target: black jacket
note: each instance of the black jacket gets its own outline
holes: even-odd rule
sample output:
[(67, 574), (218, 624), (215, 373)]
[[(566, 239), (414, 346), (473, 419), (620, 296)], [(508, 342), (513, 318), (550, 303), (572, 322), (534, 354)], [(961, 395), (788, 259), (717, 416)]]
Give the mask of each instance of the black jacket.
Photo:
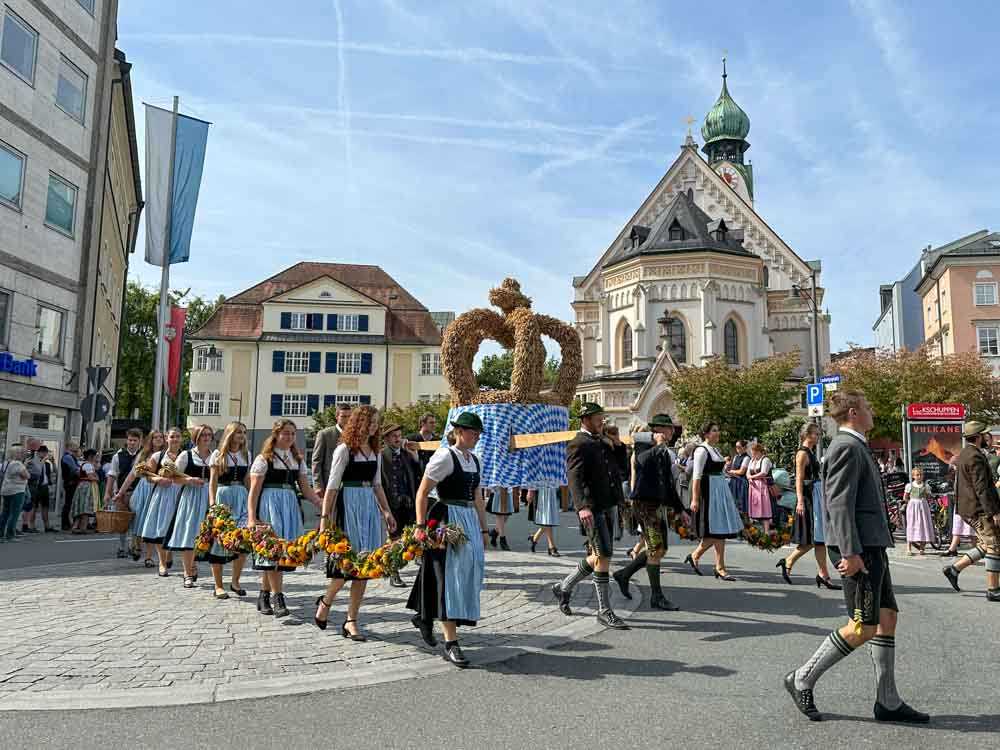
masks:
[(657, 445), (637, 455), (635, 462), (635, 480), (631, 498), (636, 501), (666, 506), (678, 512), (686, 511), (677, 493), (673, 475), (672, 459), (666, 445)]
[(381, 484), (385, 493), (387, 501), (391, 508), (410, 507), (414, 505), (416, 494), (422, 475), (422, 470), (418, 461), (406, 450), (400, 450), (400, 468), (401, 472), (400, 493), (397, 494), (393, 478), (393, 450), (387, 446), (382, 449), (381, 474)]
[(593, 512), (608, 510), (623, 503), (622, 483), (612, 446), (605, 438), (580, 431), (567, 445), (567, 468), (569, 485), (577, 511), (587, 508)]

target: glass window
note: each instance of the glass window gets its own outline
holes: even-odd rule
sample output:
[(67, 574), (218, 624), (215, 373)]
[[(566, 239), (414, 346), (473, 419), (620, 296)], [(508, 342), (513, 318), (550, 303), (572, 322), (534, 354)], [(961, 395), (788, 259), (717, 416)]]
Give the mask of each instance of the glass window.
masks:
[(205, 414), (213, 416), (217, 416), (220, 415), (221, 407), (221, 393), (207, 393), (206, 408)]
[(290, 313), (290, 328), (294, 330), (307, 330), (307, 313)]
[(339, 395), (335, 398), (337, 403), (341, 403), (353, 405), (360, 405), (361, 402), (360, 399), (361, 398), (359, 394), (350, 394), (348, 395)]
[(421, 356), (421, 376), (440, 376), (442, 373), (440, 355), (439, 353), (423, 353)]
[(33, 83), (35, 67), (38, 35), (35, 31), (7, 8), (3, 19), (2, 38), (0, 42), (0, 59), (12, 70), (27, 82)]
[(621, 356), (621, 367), (630, 367), (633, 362), (633, 338), (631, 326), (626, 323), (622, 329), (620, 346)]
[(83, 123), (86, 102), (87, 86), (87, 76), (74, 65), (65, 58), (61, 58), (56, 88), (55, 100), (57, 105), (68, 114)]
[(361, 374), (361, 353), (355, 352), (341, 352), (337, 354), (337, 372), (341, 374)]
[(74, 231), (75, 219), (75, 207), (77, 196), (77, 188), (53, 174), (50, 174), (45, 219), (46, 224), (72, 236)]
[(307, 412), (307, 396), (303, 394), (284, 394), (283, 399), (283, 415), (288, 416), (306, 416)]
[(669, 353), (677, 364), (687, 363), (686, 352), (686, 334), (683, 322), (677, 318), (667, 317), (663, 325), (663, 333)]
[(94, 14), (95, 0), (76, 0), (86, 11), (92, 15)]
[(975, 283), (975, 305), (993, 305), (997, 304), (997, 287), (996, 283), (989, 282), (987, 283)]
[(337, 320), (337, 331), (359, 331), (359, 315), (355, 314), (348, 314), (346, 315), (338, 315)]
[(20, 421), (20, 426), (32, 429), (63, 432), (65, 427), (65, 416), (49, 413), (39, 412), (21, 411), (19, 419)]
[(221, 372), (223, 368), (222, 365), (223, 359), (222, 352), (216, 349), (215, 356), (210, 355), (211, 348), (207, 347), (202, 347), (195, 350), (195, 369), (202, 371), (212, 371)]
[(24, 155), (0, 142), (0, 201), (19, 208), (21, 204), (21, 199), (25, 159)]
[(734, 321), (730, 319), (726, 323), (724, 327), (724, 354), (726, 359), (729, 364), (739, 364), (738, 330)]
[(304, 352), (285, 351), (285, 373), (309, 373), (309, 352)]
[(63, 313), (54, 309), (40, 305), (38, 309), (36, 326), (37, 330), (37, 337), (35, 353), (46, 357), (57, 358), (61, 357)]
[(979, 354), (989, 356), (1000, 356), (1000, 330), (996, 327), (981, 327), (977, 329)]
[(203, 392), (192, 392), (190, 395), (190, 411), (191, 415), (203, 415), (205, 411), (205, 398), (206, 394)]
[(8, 336), (8, 320), (10, 308), (10, 304), (11, 296), (9, 292), (0, 291), (0, 346), (7, 346)]

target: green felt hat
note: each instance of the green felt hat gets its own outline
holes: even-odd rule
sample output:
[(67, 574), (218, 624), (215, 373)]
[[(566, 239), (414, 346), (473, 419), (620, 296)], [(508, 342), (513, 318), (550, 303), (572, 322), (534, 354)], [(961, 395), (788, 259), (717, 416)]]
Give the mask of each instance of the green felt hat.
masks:
[(603, 414), (604, 412), (603, 407), (599, 404), (592, 402), (583, 402), (579, 414), (580, 418)]
[(674, 425), (670, 416), (666, 414), (656, 414), (649, 420), (648, 425), (650, 428), (661, 427), (673, 427)]
[(484, 430), (482, 421), (478, 415), (473, 412), (463, 412), (450, 422), (452, 426), (467, 429), (471, 429), (480, 432)]

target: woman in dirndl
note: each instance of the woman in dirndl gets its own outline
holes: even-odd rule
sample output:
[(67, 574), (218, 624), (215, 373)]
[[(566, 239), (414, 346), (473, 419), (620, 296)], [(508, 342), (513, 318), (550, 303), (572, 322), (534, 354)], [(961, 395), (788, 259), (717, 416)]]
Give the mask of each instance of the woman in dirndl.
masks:
[(162, 476), (158, 473), (166, 467), (176, 470), (176, 461), (180, 452), (182, 434), (179, 428), (173, 427), (166, 432), (166, 448), (149, 456), (147, 464), (150, 474), (149, 481), (154, 487), (149, 499), (140, 533), (144, 542), (153, 545), (158, 557), (158, 577), (168, 577), (168, 568), (172, 567), (172, 554), (162, 547), (172, 524), (181, 487), (175, 483), (172, 477)]
[(694, 450), (691, 484), (691, 504), (690, 509), (694, 516), (694, 526), (701, 539), (697, 547), (685, 560), (698, 575), (702, 575), (698, 565), (699, 560), (710, 547), (715, 551), (715, 578), (727, 581), (737, 580), (728, 574), (725, 563), (725, 545), (727, 539), (736, 538), (743, 530), (743, 523), (724, 475), (725, 459), (716, 447), (720, 437), (719, 425), (709, 422), (701, 430), (702, 443)]
[(555, 544), (554, 529), (560, 525), (560, 500), (558, 487), (546, 485), (529, 491), (529, 520), (539, 527), (529, 538), (531, 552), (535, 552), (538, 541), (544, 535), (547, 542), (548, 555), (558, 557), (560, 554)]
[[(73, 518), (73, 534), (86, 534), (90, 519), (95, 517), (99, 500), (97, 464), (97, 452), (93, 449), (87, 449), (83, 452), (79, 478), (79, 483), (72, 499), (71, 517)], [(19, 509), (14, 509), (20, 516), (20, 507)]]
[[(147, 435), (142, 448), (133, 465), (132, 469), (113, 499), (116, 504), (128, 497), (129, 506), (134, 515), (129, 530), (133, 541), (135, 554), (141, 553), (141, 548), (145, 547), (144, 567), (151, 568), (155, 565), (152, 560), (152, 545), (142, 542), (142, 529), (149, 506), (149, 502), (155, 487), (139, 470), (144, 469), (150, 457), (154, 454), (163, 450), (166, 445), (164, 434), (157, 429)], [(128, 491), (135, 483), (135, 489), (129, 497)]]
[(749, 484), (746, 474), (750, 458), (747, 454), (745, 441), (737, 440), (735, 444), (735, 452), (725, 473), (728, 478), (730, 489), (735, 501), (737, 509), (740, 513), (747, 513)]
[[(379, 435), (379, 413), (373, 406), (363, 405), (353, 410), (334, 453), (321, 511), (320, 530), (338, 526), (348, 538), (352, 550), (361, 556), (381, 547), (385, 540), (385, 528), (390, 534), (396, 531), (396, 523), (381, 484), (381, 441)], [(330, 610), (337, 594), (347, 581), (351, 581), (350, 599), (345, 620), (341, 628), (341, 636), (360, 643), (368, 640), (359, 630), (357, 622), (368, 580), (358, 578), (341, 568), (339, 557), (327, 556), (326, 574), (329, 581), (324, 595), (316, 600), (315, 624), (322, 630), (326, 629)]]
[[(472, 412), (464, 412), (451, 422), (455, 438), (455, 445), (438, 449), (429, 461), (416, 497), (417, 525), (457, 524), (464, 531), (467, 541), (426, 552), (406, 607), (418, 613), (410, 620), (430, 647), (438, 645), (433, 628), (433, 620), (440, 620), (445, 641), (442, 658), (457, 667), (464, 668), (470, 664), (458, 645), (457, 626), (475, 626), (480, 616), (480, 598), (485, 576), (484, 537), (487, 533), (484, 500), (480, 485), (481, 466), (473, 451), (484, 428), (480, 417)], [(435, 489), (438, 498), (428, 510), (429, 494)]]
[(795, 562), (813, 549), (818, 571), (815, 581), (817, 588), (824, 586), (829, 589), (839, 590), (843, 587), (831, 580), (828, 570), (825, 538), (821, 467), (815, 453), (820, 437), (819, 427), (814, 422), (805, 423), (800, 432), (801, 444), (796, 453), (795, 462), (795, 481), (797, 501), (791, 539), (797, 546), (788, 557), (780, 560), (776, 565), (786, 583), (793, 584), (790, 575)]
[[(247, 511), (249, 458), (246, 426), (240, 422), (231, 422), (226, 426), (217, 450), (213, 452), (209, 460), (211, 471), (209, 483), (209, 507), (219, 504), (228, 507), (231, 517), (238, 527), (245, 528), (247, 524)], [(223, 566), (232, 561), (231, 580), (229, 590), (242, 598), (247, 592), (240, 587), (240, 578), (246, 555), (230, 553), (216, 540), (205, 556), (211, 567), (215, 588), (214, 595), (217, 600), (229, 599), (223, 580)]]
[[(265, 441), (259, 454), (253, 461), (250, 471), (250, 487), (247, 504), (247, 526), (252, 529), (260, 525), (270, 526), (279, 538), (293, 540), (302, 535), (302, 513), (295, 490), (296, 483), (304, 497), (319, 508), (321, 502), (309, 483), (305, 459), (295, 443), (297, 427), (292, 420), (280, 419), (273, 424), (271, 433)], [(263, 571), (261, 589), (256, 603), (260, 614), (283, 617), (289, 614), (283, 593), (283, 573), (294, 570), (294, 566), (279, 566), (276, 561), (254, 555), (254, 568)]]
[(506, 521), (508, 517), (518, 512), (518, 497), (520, 488), (513, 487), (511, 488), (499, 486), (492, 488), (486, 506), (486, 512), (495, 517), (495, 526), (489, 533), (491, 547), (497, 548), (499, 542), (499, 549), (505, 551), (511, 551), (505, 533)]
[(749, 482), (747, 511), (748, 517), (755, 521), (762, 521), (765, 533), (769, 532), (773, 515), (772, 500), (769, 482), (773, 465), (771, 461), (766, 455), (765, 447), (759, 442), (755, 441), (751, 446), (751, 459), (747, 465), (747, 477)]
[(193, 430), (192, 439), (194, 447), (181, 453), (177, 458), (176, 465), (181, 475), (175, 480), (182, 488), (177, 502), (174, 519), (163, 546), (168, 550), (181, 552), (184, 570), (184, 588), (193, 589), (198, 577), (198, 570), (194, 547), (201, 525), (207, 513), (211, 467), (212, 444), (215, 438), (214, 429), (207, 425), (202, 425)]

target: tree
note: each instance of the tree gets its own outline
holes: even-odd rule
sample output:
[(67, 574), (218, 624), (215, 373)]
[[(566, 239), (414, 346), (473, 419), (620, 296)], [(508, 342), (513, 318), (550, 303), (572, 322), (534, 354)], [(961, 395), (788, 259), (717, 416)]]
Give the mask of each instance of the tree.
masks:
[(962, 403), (967, 407), (971, 418), (990, 424), (1000, 420), (1000, 403), (997, 399), (998, 383), (989, 365), (974, 351), (941, 356), (925, 347), (916, 350), (891, 352), (856, 349), (832, 365), (831, 369), (842, 376), (841, 387), (863, 391), (874, 410), (875, 422), (869, 437), (890, 439), (898, 442), (902, 440), (902, 408), (907, 403)]
[[(484, 357), (476, 376), (479, 387), (495, 390), (505, 390), (510, 388), (513, 366), (513, 353), (506, 349), (503, 353)], [(549, 357), (545, 363), (543, 373), (545, 385), (551, 386), (555, 383), (560, 365), (560, 360), (555, 357)]]
[[(382, 425), (399, 424), (403, 429), (404, 435), (419, 431), (419, 420), (422, 415), (429, 412), (436, 416), (438, 432), (444, 432), (450, 405), (448, 400), (439, 398), (432, 401), (421, 401), (404, 406), (394, 405), (384, 410), (382, 414)], [(336, 407), (332, 406), (324, 410), (316, 413), (313, 417), (309, 435), (313, 435), (318, 431), (336, 423), (335, 415)]]
[(771, 429), (759, 437), (760, 442), (766, 447), (768, 454), (775, 468), (784, 468), (792, 474), (795, 474), (794, 467), (795, 455), (800, 444), (799, 434), (806, 421), (804, 418), (796, 416), (779, 422), (773, 425)]
[(723, 358), (714, 358), (702, 367), (684, 368), (670, 378), (670, 387), (682, 423), (697, 431), (702, 425), (711, 421), (720, 425), (722, 445), (731, 446), (737, 439), (746, 439), (762, 435), (770, 429), (772, 422), (788, 415), (790, 402), (794, 400), (798, 389), (787, 382), (800, 360), (799, 353), (795, 351), (759, 360), (744, 368), (731, 367)]

